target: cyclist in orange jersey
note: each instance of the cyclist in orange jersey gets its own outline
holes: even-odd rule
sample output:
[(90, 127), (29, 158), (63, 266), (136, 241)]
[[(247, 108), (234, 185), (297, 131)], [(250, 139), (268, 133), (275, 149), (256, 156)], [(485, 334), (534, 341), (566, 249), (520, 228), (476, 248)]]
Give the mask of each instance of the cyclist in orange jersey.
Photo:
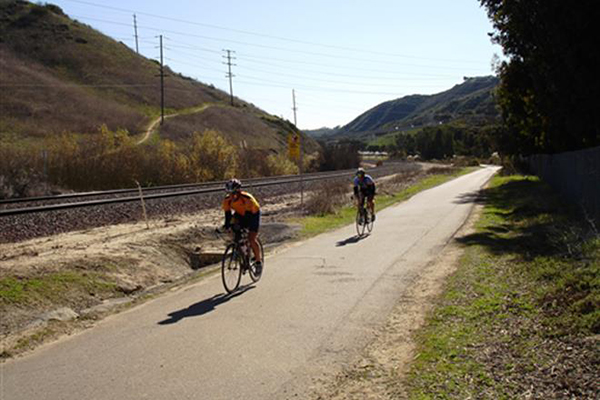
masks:
[[(262, 267), (262, 255), (257, 240), (260, 222), (260, 206), (256, 199), (251, 194), (241, 190), (242, 186), (241, 182), (237, 179), (232, 179), (224, 185), (227, 193), (222, 206), (225, 213), (225, 223), (224, 228), (229, 230), (234, 224), (238, 224), (240, 227), (247, 228), (249, 232), (248, 237), (254, 256), (257, 270), (260, 271)], [(233, 215), (232, 211), (236, 212)]]

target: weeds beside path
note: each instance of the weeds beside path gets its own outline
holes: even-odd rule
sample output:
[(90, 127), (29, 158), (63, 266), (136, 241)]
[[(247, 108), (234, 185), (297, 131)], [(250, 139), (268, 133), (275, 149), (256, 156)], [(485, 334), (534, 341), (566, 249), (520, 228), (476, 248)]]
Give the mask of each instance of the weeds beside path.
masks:
[(457, 272), (450, 280), (444, 294), (423, 330), (416, 336), (419, 344), (418, 354), (408, 378), (408, 399), (463, 399), (468, 398), (491, 399), (597, 399), (600, 379), (598, 341), (600, 330), (600, 241), (597, 233), (582, 221), (578, 221), (557, 199), (547, 186), (537, 179), (525, 177), (497, 177), (479, 200), (485, 205), (483, 217), (478, 223), (476, 232), (461, 239), (465, 252)]

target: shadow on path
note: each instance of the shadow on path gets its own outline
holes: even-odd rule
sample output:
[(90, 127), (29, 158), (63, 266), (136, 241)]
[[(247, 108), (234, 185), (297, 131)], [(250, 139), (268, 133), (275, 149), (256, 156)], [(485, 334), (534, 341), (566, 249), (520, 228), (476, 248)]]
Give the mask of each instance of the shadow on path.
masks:
[(200, 316), (215, 310), (216, 307), (236, 297), (241, 295), (247, 291), (252, 289), (256, 286), (251, 285), (247, 285), (242, 287), (237, 291), (231, 294), (220, 294), (191, 305), (184, 309), (169, 313), (169, 318), (158, 322), (159, 325), (167, 325), (175, 323), (185, 318)]
[(367, 238), (370, 235), (368, 234), (360, 236), (356, 235), (338, 242), (336, 243), (336, 247), (339, 247), (344, 246), (348, 244), (353, 244), (357, 243), (362, 240)]

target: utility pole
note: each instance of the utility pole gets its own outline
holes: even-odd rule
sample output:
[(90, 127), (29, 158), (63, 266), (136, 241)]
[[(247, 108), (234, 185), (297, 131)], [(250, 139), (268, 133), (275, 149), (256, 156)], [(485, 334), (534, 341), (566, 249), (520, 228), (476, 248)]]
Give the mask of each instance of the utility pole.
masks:
[(235, 75), (232, 74), (231, 69), (231, 65), (235, 66), (237, 64), (232, 64), (231, 62), (232, 58), (234, 61), (235, 59), (236, 58), (231, 56), (231, 53), (235, 53), (235, 51), (224, 49), (223, 51), (227, 52), (227, 55), (222, 57), (227, 59), (226, 63), (222, 63), (228, 65), (228, 72), (226, 75), (227, 78), (229, 78), (230, 92), (230, 102), (232, 106), (234, 105), (233, 94), (232, 83), (232, 79)]
[(294, 125), (297, 126), (296, 113), (297, 109), (295, 101), (295, 90), (293, 89), (292, 88), (293, 105), (292, 109), (294, 113)]
[(164, 122), (164, 76), (163, 55), (163, 37), (164, 36), (160, 35), (160, 70), (161, 92), (161, 120), (160, 124), (162, 125)]
[(136, 53), (139, 54), (138, 36), (137, 27), (136, 15), (134, 14), (133, 13), (134, 25), (134, 33), (136, 49)]
[[(302, 138), (299, 131), (298, 134), (298, 139), (300, 148), (299, 161), (300, 187), (301, 185), (301, 205), (303, 208), (303, 151)], [(297, 110), (295, 98), (295, 91), (296, 90), (292, 89), (292, 95), (293, 105), (292, 109), (294, 113), (294, 124), (297, 129), (297, 123), (296, 112)]]

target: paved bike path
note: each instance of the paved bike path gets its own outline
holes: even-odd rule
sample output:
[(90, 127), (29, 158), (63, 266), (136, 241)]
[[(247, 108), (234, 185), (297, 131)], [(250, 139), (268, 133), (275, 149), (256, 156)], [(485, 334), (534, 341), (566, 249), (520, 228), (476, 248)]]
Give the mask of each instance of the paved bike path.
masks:
[[(335, 374), (366, 345), (420, 269), (432, 260), (466, 219), (473, 205), (472, 196), (498, 168), (487, 167), (416, 195), (408, 201), (380, 212), (371, 235), (361, 240), (356, 239), (353, 225), (316, 237), (267, 257), (264, 276), (256, 286), (249, 286), (235, 295), (226, 297), (218, 274), (200, 283), (176, 290), (140, 306), (106, 319), (90, 330), (42, 348), (32, 354), (0, 365), (0, 400), (33, 399), (272, 399), (303, 398), (324, 374)], [(249, 278), (245, 276), (242, 283), (249, 283)]]

